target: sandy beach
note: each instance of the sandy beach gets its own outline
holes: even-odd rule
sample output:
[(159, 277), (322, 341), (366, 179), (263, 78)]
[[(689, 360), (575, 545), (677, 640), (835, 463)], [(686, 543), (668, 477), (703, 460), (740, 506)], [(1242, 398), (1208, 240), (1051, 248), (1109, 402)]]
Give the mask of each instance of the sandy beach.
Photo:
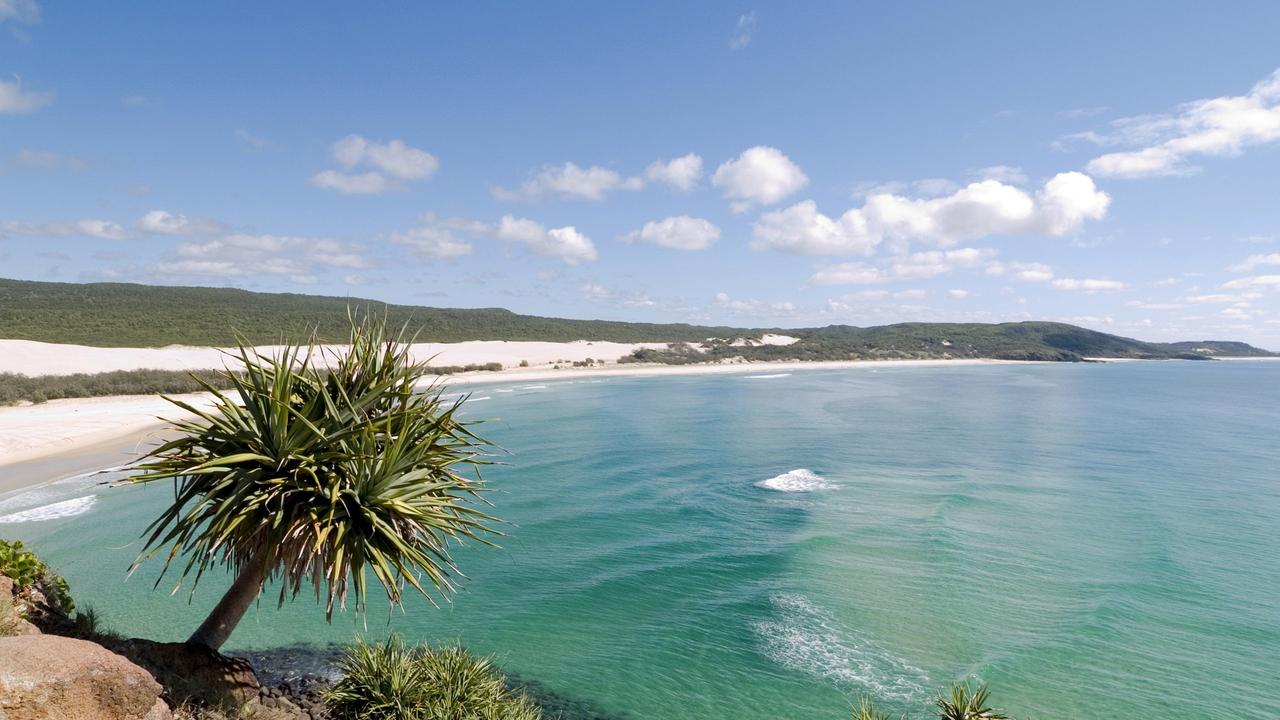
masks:
[[(164, 426), (160, 417), (173, 417), (181, 411), (157, 396), (121, 396), (57, 400), (35, 405), (0, 408), (0, 493), (72, 474), (128, 462), (157, 441)], [(450, 344), (415, 344), (414, 355), (437, 365), (501, 363), (509, 369), (442, 376), (438, 382), (446, 386), (546, 381), (589, 380), (611, 377), (722, 374), (776, 374), (807, 370), (1000, 363), (995, 360), (906, 360), (823, 362), (769, 362), (686, 365), (616, 364), (616, 360), (641, 347), (664, 347), (661, 343), (639, 344), (581, 341), (573, 343), (481, 341)], [(147, 368), (190, 370), (220, 367), (225, 359), (222, 349), (194, 347), (136, 348), (102, 348), (0, 339), (0, 371), (31, 375), (89, 373)], [(594, 367), (571, 367), (571, 363), (591, 358), (609, 363)], [(194, 394), (182, 398), (195, 403), (209, 402), (208, 395)], [(771, 336), (766, 340), (783, 345), (789, 339)]]

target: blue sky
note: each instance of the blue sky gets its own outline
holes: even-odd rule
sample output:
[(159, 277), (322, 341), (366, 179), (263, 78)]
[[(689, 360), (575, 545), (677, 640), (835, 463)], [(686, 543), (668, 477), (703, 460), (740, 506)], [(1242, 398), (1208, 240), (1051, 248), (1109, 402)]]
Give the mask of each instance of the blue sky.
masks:
[(544, 315), (781, 326), (935, 320), (1057, 319), (1147, 339), (1239, 338), (1280, 350), (1280, 5), (1270, 2), (1176, 8), (1166, 3), (960, 4), (525, 3), (517, 4), (79, 3), (0, 0), (0, 277), (79, 282), (110, 280), (346, 295), (437, 306), (497, 306)]

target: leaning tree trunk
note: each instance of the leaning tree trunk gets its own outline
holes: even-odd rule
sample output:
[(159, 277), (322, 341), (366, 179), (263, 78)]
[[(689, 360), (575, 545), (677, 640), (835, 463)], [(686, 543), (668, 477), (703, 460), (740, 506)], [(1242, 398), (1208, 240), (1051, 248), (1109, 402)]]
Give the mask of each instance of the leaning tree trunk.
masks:
[(200, 645), (216, 651), (224, 644), (247, 610), (257, 598), (263, 589), (267, 574), (263, 564), (255, 561), (247, 564), (242, 568), (231, 586), (200, 626), (188, 640), (189, 644)]

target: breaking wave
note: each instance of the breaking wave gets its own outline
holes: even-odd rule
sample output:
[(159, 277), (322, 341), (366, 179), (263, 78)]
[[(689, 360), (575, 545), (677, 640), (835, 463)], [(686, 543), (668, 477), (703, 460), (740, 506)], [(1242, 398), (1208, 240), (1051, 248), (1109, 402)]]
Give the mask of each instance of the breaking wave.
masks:
[(6, 524), (43, 521), (77, 516), (88, 512), (96, 502), (96, 496), (89, 495), (40, 506), (0, 516), (0, 524)]
[(765, 480), (754, 483), (755, 487), (768, 490), (791, 493), (802, 492), (811, 492), (820, 490), (835, 489), (840, 486), (807, 469), (800, 468), (790, 471)]
[(926, 673), (874, 643), (854, 636), (840, 627), (833, 616), (801, 595), (784, 594), (770, 597), (777, 618), (756, 623), (754, 629), (766, 656), (784, 667), (830, 681), (842, 687), (871, 693), (877, 697), (912, 702), (922, 702), (928, 700), (930, 683)]

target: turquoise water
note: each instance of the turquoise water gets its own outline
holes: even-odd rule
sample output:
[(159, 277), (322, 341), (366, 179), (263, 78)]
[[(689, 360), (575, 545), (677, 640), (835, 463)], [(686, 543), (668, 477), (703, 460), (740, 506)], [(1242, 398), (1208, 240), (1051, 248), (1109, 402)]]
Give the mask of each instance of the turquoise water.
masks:
[[(999, 705), (1021, 718), (1265, 718), (1280, 712), (1280, 362), (1165, 363), (1035, 365), (809, 371), (774, 377), (726, 376), (644, 378), (479, 388), (467, 410), (511, 454), (490, 474), (497, 514), (510, 521), (502, 549), (465, 548), (458, 557), (469, 576), (464, 592), (439, 609), (417, 598), (402, 613), (371, 612), (367, 633), (434, 641), (454, 639), (499, 656), (507, 670), (616, 715), (647, 720), (846, 718), (850, 702), (863, 692), (919, 716), (937, 689), (958, 678), (990, 680)], [(143, 526), (171, 496), (167, 487), (104, 489), (81, 477), (0, 501), (0, 535), (26, 539), (67, 575), (80, 602), (93, 605), (121, 632), (165, 639), (184, 638), (217, 598), (216, 582), (201, 587), (194, 601), (151, 589), (152, 569), (124, 581)], [(239, 649), (348, 641), (365, 628), (348, 615), (328, 626), (311, 599), (248, 616), (229, 644)]]

